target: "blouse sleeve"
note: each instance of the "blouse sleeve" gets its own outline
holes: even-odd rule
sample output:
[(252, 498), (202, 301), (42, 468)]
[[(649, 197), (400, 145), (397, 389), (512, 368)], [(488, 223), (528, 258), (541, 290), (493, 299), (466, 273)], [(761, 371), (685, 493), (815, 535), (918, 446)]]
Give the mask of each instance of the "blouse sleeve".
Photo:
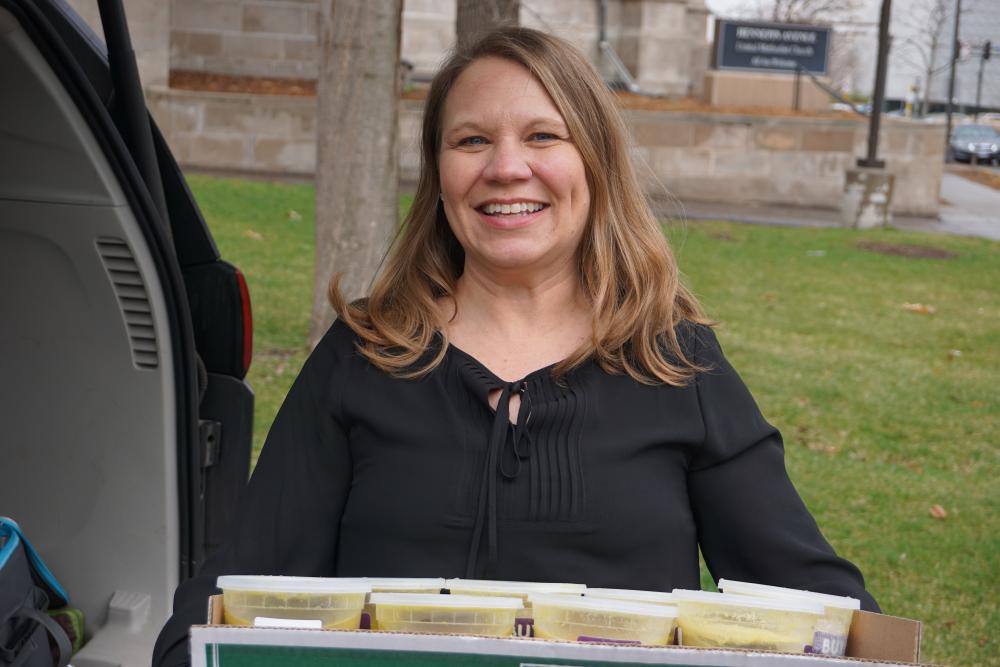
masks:
[(354, 349), (344, 326), (336, 323), (309, 357), (276, 416), (249, 483), (241, 497), (239, 507), (227, 540), (206, 562), (197, 576), (183, 583), (175, 593), (173, 614), (155, 642), (153, 666), (171, 667), (189, 664), (189, 626), (204, 623), (208, 596), (219, 592), (214, 583), (221, 574), (273, 574), (311, 576), (330, 576), (334, 573), (339, 526), (351, 479), (351, 462), (347, 439), (340, 420), (340, 394), (348, 364), (346, 358)]
[(707, 370), (699, 374), (696, 387), (705, 429), (704, 443), (691, 458), (688, 475), (689, 492), (702, 553), (714, 579), (724, 578), (859, 598), (863, 610), (880, 611), (877, 603), (866, 590), (859, 568), (839, 557), (827, 542), (788, 477), (784, 464), (782, 439), (779, 432), (765, 420), (746, 386), (725, 358), (714, 332), (706, 326), (695, 328), (695, 359)]

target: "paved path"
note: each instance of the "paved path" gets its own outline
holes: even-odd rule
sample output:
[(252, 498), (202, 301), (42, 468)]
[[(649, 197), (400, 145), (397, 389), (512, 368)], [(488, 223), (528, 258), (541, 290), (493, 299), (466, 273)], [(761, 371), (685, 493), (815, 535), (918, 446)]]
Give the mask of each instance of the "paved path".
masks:
[[(982, 237), (1000, 241), (1000, 192), (950, 173), (944, 173), (942, 181), (941, 197), (948, 203), (941, 206), (940, 218), (893, 216), (893, 226), (902, 229)], [(662, 202), (655, 207), (658, 215), (685, 219), (720, 219), (748, 223), (806, 227), (841, 227), (840, 213), (836, 210), (779, 206), (719, 204), (688, 201), (684, 202)]]
[(953, 233), (1000, 240), (1000, 191), (980, 184), (950, 173), (944, 173), (942, 178), (941, 195), (943, 202), (940, 215), (942, 225)]

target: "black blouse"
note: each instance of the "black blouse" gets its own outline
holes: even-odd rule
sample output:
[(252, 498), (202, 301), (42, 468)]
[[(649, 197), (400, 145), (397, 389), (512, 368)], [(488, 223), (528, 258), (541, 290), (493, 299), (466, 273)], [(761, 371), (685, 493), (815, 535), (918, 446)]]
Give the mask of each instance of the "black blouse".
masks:
[[(471, 356), (451, 345), (441, 365), (420, 380), (397, 379), (375, 368), (355, 350), (355, 334), (338, 321), (309, 357), (277, 416), (244, 497), (230, 539), (175, 596), (174, 614), (157, 641), (155, 664), (184, 664), (188, 626), (204, 622), (205, 602), (219, 574), (277, 574), (313, 576), (452, 577), (585, 583), (589, 586), (663, 591), (700, 588), (698, 546), (713, 576), (857, 597), (865, 610), (879, 610), (856, 567), (834, 554), (785, 472), (781, 435), (762, 416), (749, 392), (725, 358), (711, 328), (687, 324), (677, 330), (687, 353), (708, 370), (687, 387), (643, 385), (625, 375), (610, 375), (588, 361), (555, 382), (549, 366), (508, 384)], [(516, 427), (510, 423), (507, 406), (513, 391), (522, 398)], [(502, 390), (497, 411), (488, 406), (488, 393)]]

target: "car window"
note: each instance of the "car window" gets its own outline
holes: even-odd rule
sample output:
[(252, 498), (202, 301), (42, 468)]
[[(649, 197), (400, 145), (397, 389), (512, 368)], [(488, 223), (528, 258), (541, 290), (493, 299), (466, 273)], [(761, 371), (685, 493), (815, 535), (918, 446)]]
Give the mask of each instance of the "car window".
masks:
[(956, 138), (971, 141), (997, 141), (1000, 137), (1000, 132), (991, 127), (985, 126), (973, 126), (957, 128), (955, 132)]

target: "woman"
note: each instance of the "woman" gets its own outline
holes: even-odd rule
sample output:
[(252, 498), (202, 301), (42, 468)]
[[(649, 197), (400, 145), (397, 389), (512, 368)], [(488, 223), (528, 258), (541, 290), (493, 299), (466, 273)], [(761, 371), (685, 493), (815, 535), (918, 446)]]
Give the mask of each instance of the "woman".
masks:
[(496, 31), (447, 62), (430, 86), (423, 129), (423, 168), (412, 210), (367, 301), (346, 304), (334, 282), (330, 298), (340, 317), (306, 363), (273, 425), (227, 546), (177, 592), (174, 616), (159, 639), (157, 655), (183, 663), (185, 630), (200, 621), (218, 573), (332, 576), (431, 576), (579, 582), (592, 586), (660, 590), (699, 587), (699, 545), (714, 576), (859, 597), (865, 609), (878, 610), (856, 567), (834, 555), (785, 474), (780, 434), (763, 419), (746, 388), (726, 361), (694, 298), (680, 284), (674, 260), (630, 167), (625, 130), (611, 95), (584, 56), (562, 41), (529, 29)]

